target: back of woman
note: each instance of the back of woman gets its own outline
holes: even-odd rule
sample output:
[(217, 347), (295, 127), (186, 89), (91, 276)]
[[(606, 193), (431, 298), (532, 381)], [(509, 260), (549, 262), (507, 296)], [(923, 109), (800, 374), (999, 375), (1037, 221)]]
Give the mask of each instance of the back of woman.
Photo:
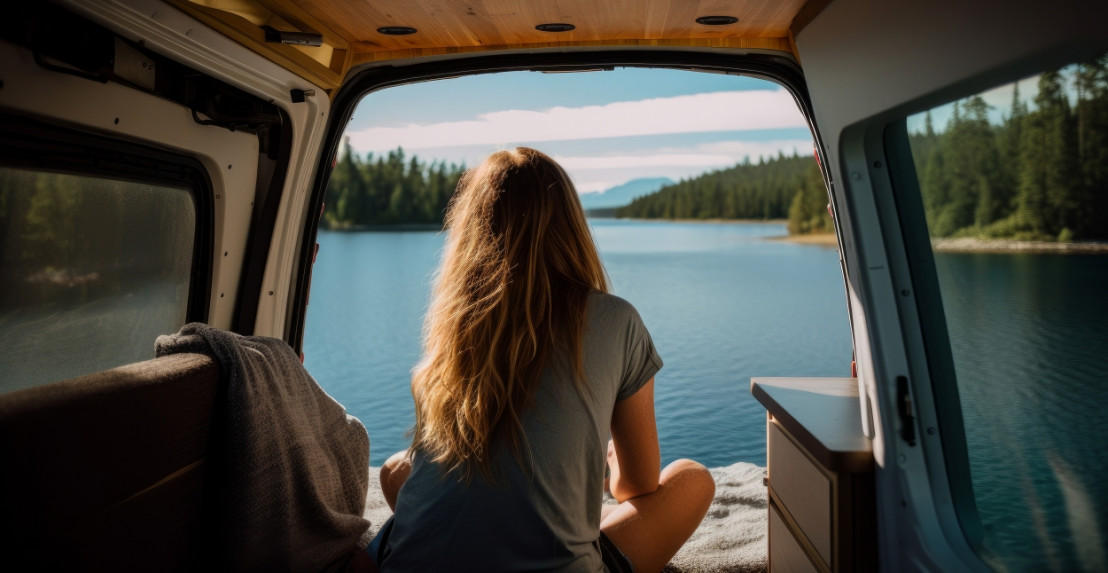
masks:
[(468, 485), (443, 473), (443, 468), (417, 451), (410, 476), (398, 497), (389, 548), (382, 565), (384, 571), (604, 571), (598, 541), (607, 437), (615, 402), (636, 392), (662, 365), (634, 308), (618, 297), (598, 293), (590, 296), (583, 357), (588, 390), (579, 393), (573, 382), (573, 369), (567, 360), (553, 360), (542, 379), (530, 408), (523, 415), (524, 434), (530, 449), (523, 468), (502, 448), (494, 450), (495, 472), (501, 481), (490, 483), (477, 474)]
[[(653, 377), (662, 363), (636, 310), (625, 301), (608, 293), (607, 280), (573, 185), (554, 160), (530, 148), (497, 152), (464, 176), (446, 214), (448, 237), (425, 324), (423, 359), (413, 372), (412, 389), (417, 416), (411, 448), (390, 458), (381, 471), (382, 489), (395, 514), (380, 531), (369, 551), (383, 571), (602, 571), (659, 570), (702, 520), (715, 488), (705, 468), (683, 459), (661, 472), (653, 410)], [(662, 523), (673, 505), (691, 500), (688, 518)], [(601, 511), (602, 492), (607, 485), (620, 504), (613, 512)], [(696, 494), (687, 500), (673, 494), (676, 482)]]

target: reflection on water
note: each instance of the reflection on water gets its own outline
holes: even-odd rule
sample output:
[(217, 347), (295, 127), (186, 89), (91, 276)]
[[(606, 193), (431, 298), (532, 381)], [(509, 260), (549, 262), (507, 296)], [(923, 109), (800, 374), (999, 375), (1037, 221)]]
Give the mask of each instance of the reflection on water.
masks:
[(974, 491), (986, 534), (986, 543), (1008, 570), (1108, 571), (1104, 548), (1108, 545), (1108, 486), (1102, 475), (1108, 467), (1108, 450), (1103, 443), (1108, 431), (1108, 404), (1103, 357), (1108, 349), (1108, 301), (1103, 286), (1108, 283), (1108, 256), (949, 254), (936, 256), (965, 421)]
[[(743, 461), (765, 465), (765, 411), (748, 393), (751, 376), (848, 376), (851, 357), (849, 330), (837, 253), (831, 249), (762, 240), (785, 234), (784, 225), (663, 223), (592, 220), (595, 237), (616, 293), (632, 302), (640, 311), (666, 364), (656, 379), (657, 413), (663, 458), (693, 457), (712, 467)], [(307, 366), (320, 383), (366, 425), (371, 438), (371, 463), (376, 464), (407, 444), (404, 433), (413, 423), (409, 372), (419, 358), (419, 332), (442, 235), (433, 233), (399, 232), (395, 233), (320, 233), (321, 250), (316, 264), (304, 346)]]

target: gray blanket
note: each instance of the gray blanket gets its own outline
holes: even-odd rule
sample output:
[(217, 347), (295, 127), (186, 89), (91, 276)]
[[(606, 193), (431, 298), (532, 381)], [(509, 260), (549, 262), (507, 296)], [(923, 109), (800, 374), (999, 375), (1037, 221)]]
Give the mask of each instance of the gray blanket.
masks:
[(298, 355), (282, 340), (264, 337), (247, 337), (191, 322), (174, 335), (158, 337), (155, 347), (157, 356), (186, 352), (211, 355), (219, 362), (226, 385), (224, 399), (217, 408), (214, 442), (207, 472), (209, 483), (215, 483), (217, 520), (220, 525), (221, 569), (241, 571), (322, 571), (341, 566), (358, 545), (370, 522), (362, 517), (368, 483), (369, 440), (362, 424), (322, 390), (301, 364)]

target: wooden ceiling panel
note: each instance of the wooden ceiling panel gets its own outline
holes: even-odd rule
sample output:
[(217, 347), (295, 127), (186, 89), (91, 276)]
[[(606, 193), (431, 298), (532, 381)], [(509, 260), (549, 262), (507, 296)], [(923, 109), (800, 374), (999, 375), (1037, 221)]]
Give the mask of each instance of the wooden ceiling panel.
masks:
[[(296, 0), (299, 4), (333, 30), (340, 31), (356, 53), (424, 48), (455, 48), (499, 46), (557, 42), (577, 43), (610, 40), (669, 40), (698, 38), (787, 37), (790, 23), (806, 0), (367, 0)], [(706, 26), (695, 23), (695, 18), (706, 15), (730, 15), (740, 18), (736, 25)], [(407, 36), (386, 36), (375, 31), (382, 26), (404, 26), (416, 28), (418, 33)], [(568, 32), (551, 33), (536, 31), (535, 25), (553, 22), (573, 24), (577, 29)]]
[[(167, 0), (247, 44), (260, 53), (285, 63), (301, 57), (288, 46), (266, 45), (257, 27), (263, 21), (274, 27), (292, 26), (293, 31), (319, 32), (335, 53), (308, 54), (320, 61), (323, 69), (314, 70), (316, 80), (326, 76), (325, 88), (333, 88), (351, 66), (372, 61), (495, 49), (615, 45), (744, 47), (790, 51), (790, 29), (798, 13), (818, 12), (830, 0)], [(700, 25), (694, 21), (700, 16), (734, 16), (739, 22), (721, 26)], [(535, 30), (542, 23), (568, 23), (576, 27), (572, 31), (552, 33)], [(391, 36), (376, 31), (386, 25), (416, 28), (415, 34)]]

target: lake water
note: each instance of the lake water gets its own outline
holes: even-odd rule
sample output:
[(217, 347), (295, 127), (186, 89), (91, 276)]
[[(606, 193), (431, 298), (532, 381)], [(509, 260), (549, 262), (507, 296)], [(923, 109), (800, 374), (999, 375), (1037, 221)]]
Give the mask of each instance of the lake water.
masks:
[[(1108, 403), (1104, 359), (1108, 352), (1108, 256), (1011, 255), (936, 253), (967, 431), (974, 492), (996, 567), (1009, 570), (1108, 571), (1108, 480), (1101, 479), (1108, 468)], [(786, 233), (782, 224), (644, 222), (595, 219), (590, 222), (615, 292), (637, 306), (666, 364), (656, 378), (656, 408), (663, 460), (689, 456), (713, 468), (742, 461), (765, 465), (765, 411), (748, 393), (751, 376), (849, 376), (851, 345), (838, 253), (833, 249), (765, 240)], [(373, 466), (408, 444), (404, 434), (414, 421), (408, 374), (418, 359), (421, 323), (443, 235), (429, 232), (321, 233), (304, 346), (307, 367), (320, 383), (368, 427)]]
[[(690, 457), (714, 468), (742, 461), (765, 465), (765, 410), (749, 395), (749, 380), (755, 376), (849, 376), (852, 351), (842, 278), (837, 250), (765, 240), (786, 234), (783, 224), (635, 222), (593, 219), (593, 233), (615, 293), (636, 305), (666, 365), (656, 376), (656, 409), (663, 460)], [(304, 346), (305, 364), (318, 381), (367, 426), (371, 439), (371, 464), (378, 465), (393, 452), (406, 447), (405, 433), (414, 423), (409, 385), (411, 369), (419, 359), (419, 334), (429, 295), (430, 279), (443, 243), (443, 235), (431, 232), (320, 233)]]
[(963, 411), (974, 491), (986, 534), (986, 546), (998, 555), (998, 566), (1011, 571), (1108, 571), (1108, 480), (1103, 479), (1108, 467), (1108, 391), (1104, 357), (1108, 354), (1108, 255), (963, 254), (941, 253), (936, 258)]

